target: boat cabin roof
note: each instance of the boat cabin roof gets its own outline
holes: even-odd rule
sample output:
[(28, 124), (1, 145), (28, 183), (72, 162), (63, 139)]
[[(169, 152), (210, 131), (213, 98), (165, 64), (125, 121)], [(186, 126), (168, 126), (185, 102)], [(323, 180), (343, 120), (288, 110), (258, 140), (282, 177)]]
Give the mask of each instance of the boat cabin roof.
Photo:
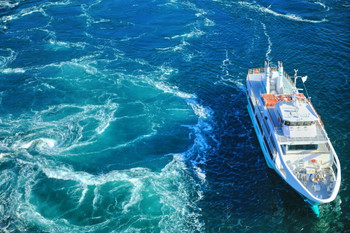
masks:
[(295, 106), (292, 100), (291, 102), (278, 102), (277, 105), (278, 112), (279, 112), (282, 119), (282, 120), (292, 122), (313, 122), (317, 120), (318, 118), (317, 114), (314, 112), (310, 105), (306, 102), (297, 102)]

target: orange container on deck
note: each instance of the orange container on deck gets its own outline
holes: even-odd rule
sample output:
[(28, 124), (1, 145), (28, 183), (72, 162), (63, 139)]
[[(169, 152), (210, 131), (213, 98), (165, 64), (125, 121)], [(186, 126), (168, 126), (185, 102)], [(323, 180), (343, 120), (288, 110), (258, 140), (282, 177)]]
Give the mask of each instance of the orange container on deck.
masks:
[(278, 102), (278, 101), (275, 95), (273, 94), (262, 94), (262, 96), (264, 103), (266, 107), (275, 107), (277, 102)]
[(278, 101), (289, 102), (291, 101), (291, 97), (288, 95), (278, 95), (277, 97)]

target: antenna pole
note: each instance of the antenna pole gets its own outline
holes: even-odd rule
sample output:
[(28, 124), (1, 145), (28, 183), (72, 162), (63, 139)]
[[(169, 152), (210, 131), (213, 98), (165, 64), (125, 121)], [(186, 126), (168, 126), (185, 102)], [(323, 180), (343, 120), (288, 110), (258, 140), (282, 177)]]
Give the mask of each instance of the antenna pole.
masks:
[(294, 69), (294, 73), (295, 71), (294, 76), (294, 83), (296, 87), (297, 72), (299, 71), (296, 69)]

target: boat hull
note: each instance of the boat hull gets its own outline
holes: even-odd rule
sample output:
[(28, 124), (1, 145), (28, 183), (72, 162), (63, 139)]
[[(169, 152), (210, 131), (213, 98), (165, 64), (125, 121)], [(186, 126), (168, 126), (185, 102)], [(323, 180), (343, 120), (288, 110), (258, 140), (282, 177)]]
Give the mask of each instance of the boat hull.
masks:
[(340, 162), (329, 139), (319, 116), (310, 101), (303, 94), (298, 92), (295, 83), (298, 76), (295, 74), (293, 82), (291, 78), (283, 69), (282, 62), (278, 62), (278, 67), (270, 67), (267, 60), (264, 68), (254, 68), (248, 70), (247, 81), (247, 108), (250, 117), (262, 151), (268, 167), (272, 169), (305, 200), (317, 216), (319, 216), (318, 204), (328, 203), (334, 200), (339, 190), (341, 178)]
[(257, 120), (254, 115), (254, 114), (250, 105), (248, 104), (247, 106), (248, 112), (250, 116), (251, 120), (253, 124), (253, 127), (255, 131), (257, 137), (261, 148), (264, 155), (264, 157), (269, 168), (276, 170), (273, 165), (272, 161), (271, 161), (270, 157), (272, 157), (272, 155), (270, 155), (267, 149), (267, 145), (265, 145), (265, 143), (261, 135), (262, 132), (260, 132), (256, 122)]

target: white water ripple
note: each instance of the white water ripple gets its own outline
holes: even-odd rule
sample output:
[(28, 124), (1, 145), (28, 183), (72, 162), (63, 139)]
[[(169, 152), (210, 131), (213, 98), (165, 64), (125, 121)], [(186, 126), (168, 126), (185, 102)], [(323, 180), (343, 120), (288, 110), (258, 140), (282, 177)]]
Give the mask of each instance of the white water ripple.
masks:
[(269, 8), (264, 7), (259, 5), (246, 2), (243, 2), (239, 1), (238, 4), (244, 7), (250, 8), (250, 9), (264, 13), (266, 13), (279, 17), (285, 18), (289, 20), (302, 22), (313, 23), (322, 23), (328, 21), (328, 20), (324, 18), (320, 20), (314, 20), (306, 19), (296, 15), (292, 14), (282, 14), (274, 11)]

